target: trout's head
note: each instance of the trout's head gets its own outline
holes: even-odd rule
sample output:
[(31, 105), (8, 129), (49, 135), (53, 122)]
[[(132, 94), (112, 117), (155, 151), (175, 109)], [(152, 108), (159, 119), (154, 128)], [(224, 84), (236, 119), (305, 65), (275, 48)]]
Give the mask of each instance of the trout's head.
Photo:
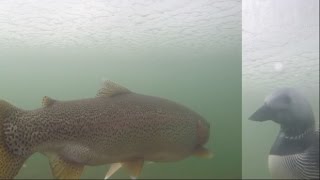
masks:
[(197, 119), (197, 145), (200, 146), (201, 146), (207, 143), (209, 138), (210, 132), (210, 125), (203, 117), (199, 116)]
[(207, 149), (204, 146), (208, 141), (210, 134), (210, 125), (205, 119), (198, 115), (196, 119), (197, 120), (196, 129), (196, 144), (195, 148), (193, 152), (193, 155), (198, 157), (205, 158), (209, 158), (213, 157), (213, 154)]

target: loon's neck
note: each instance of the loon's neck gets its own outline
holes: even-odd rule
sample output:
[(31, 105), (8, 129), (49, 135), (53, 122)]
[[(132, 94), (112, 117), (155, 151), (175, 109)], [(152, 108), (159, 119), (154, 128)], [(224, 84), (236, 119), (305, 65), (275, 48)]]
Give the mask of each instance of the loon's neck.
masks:
[(276, 140), (273, 145), (270, 152), (271, 155), (288, 155), (300, 153), (304, 152), (307, 149), (311, 146), (316, 135), (315, 130), (315, 126), (313, 125), (309, 125), (311, 126), (301, 127), (303, 126), (297, 127), (285, 127), (281, 126), (279, 133)]

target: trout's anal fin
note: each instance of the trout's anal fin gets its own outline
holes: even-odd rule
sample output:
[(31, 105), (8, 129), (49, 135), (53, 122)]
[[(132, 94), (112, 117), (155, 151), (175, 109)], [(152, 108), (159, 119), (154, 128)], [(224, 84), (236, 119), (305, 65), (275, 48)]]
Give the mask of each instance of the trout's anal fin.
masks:
[(108, 179), (112, 175), (118, 170), (122, 167), (123, 167), (129, 171), (130, 177), (132, 179), (136, 179), (140, 174), (143, 167), (144, 161), (143, 159), (137, 159), (137, 160), (125, 162), (119, 163), (115, 163), (111, 164), (110, 168), (107, 173), (105, 177), (105, 179)]
[(210, 151), (203, 147), (200, 147), (196, 149), (193, 153), (193, 155), (197, 157), (206, 158), (208, 159), (213, 157), (213, 153), (210, 152)]
[(49, 156), (48, 156), (51, 169), (54, 178), (61, 179), (80, 179), (80, 177), (83, 171), (84, 167), (83, 165), (78, 164), (66, 161), (57, 155), (51, 155)]

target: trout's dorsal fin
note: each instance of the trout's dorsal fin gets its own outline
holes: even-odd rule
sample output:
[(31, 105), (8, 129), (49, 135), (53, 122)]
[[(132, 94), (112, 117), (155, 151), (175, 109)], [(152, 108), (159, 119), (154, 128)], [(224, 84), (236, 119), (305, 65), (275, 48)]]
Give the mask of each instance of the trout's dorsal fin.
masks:
[(130, 93), (131, 91), (124, 87), (109, 80), (107, 80), (103, 82), (103, 87), (100, 89), (99, 90), (97, 94), (98, 97), (103, 96), (111, 97), (122, 94)]
[(57, 101), (47, 96), (44, 96), (42, 100), (42, 106), (44, 107), (48, 107), (55, 103)]

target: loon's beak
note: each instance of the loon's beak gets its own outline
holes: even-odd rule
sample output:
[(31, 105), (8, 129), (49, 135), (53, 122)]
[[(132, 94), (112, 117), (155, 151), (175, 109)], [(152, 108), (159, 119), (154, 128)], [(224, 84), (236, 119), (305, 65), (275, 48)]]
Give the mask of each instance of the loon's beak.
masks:
[(264, 105), (261, 107), (249, 117), (249, 120), (262, 122), (263, 121), (270, 120), (274, 119), (274, 112), (270, 108), (265, 105)]

